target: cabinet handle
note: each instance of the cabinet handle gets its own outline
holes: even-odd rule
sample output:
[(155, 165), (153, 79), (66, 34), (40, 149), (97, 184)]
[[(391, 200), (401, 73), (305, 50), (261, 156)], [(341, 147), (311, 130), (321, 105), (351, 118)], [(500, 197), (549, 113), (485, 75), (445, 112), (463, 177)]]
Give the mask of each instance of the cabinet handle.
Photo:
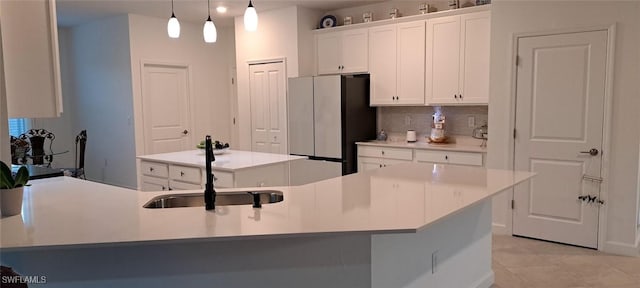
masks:
[(170, 187), (167, 189), (170, 191), (174, 190)]
[(215, 182), (216, 180), (217, 182), (218, 178), (214, 176), (213, 178)]
[(153, 166), (152, 168), (151, 166), (149, 169), (150, 172), (153, 172), (154, 170)]
[(381, 164), (379, 164), (379, 167), (382, 168), (384, 166)]
[(463, 95), (461, 93), (459, 96), (460, 99), (463, 99)]
[(180, 173), (180, 176), (184, 176), (185, 174), (182, 170)]
[(458, 98), (457, 94), (454, 94), (454, 98), (458, 99), (456, 98)]
[(448, 160), (448, 155), (445, 155), (445, 160)]
[(381, 154), (384, 155), (386, 153), (383, 151), (381, 151)]
[(161, 186), (163, 191), (167, 189), (166, 188), (165, 186)]

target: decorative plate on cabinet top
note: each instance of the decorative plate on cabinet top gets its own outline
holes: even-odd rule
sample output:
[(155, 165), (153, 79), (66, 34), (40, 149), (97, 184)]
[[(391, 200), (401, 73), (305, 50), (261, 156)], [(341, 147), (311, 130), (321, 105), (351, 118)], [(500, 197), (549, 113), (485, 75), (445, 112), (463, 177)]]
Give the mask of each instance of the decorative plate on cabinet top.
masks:
[(335, 16), (331, 15), (326, 15), (321, 19), (320, 26), (322, 28), (334, 27), (337, 25), (337, 21)]

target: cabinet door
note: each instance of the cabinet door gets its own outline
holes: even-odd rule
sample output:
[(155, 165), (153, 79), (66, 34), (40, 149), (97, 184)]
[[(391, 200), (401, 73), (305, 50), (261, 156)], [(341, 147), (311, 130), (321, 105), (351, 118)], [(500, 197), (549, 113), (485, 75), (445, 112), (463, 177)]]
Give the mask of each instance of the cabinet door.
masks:
[(9, 118), (27, 118), (58, 117), (62, 111), (62, 100), (56, 15), (55, 0), (41, 0), (39, 1), (0, 1), (1, 11), (0, 16), (2, 28), (2, 46), (4, 57), (4, 67), (7, 101), (7, 109)]
[(425, 22), (423, 21), (398, 24), (397, 29), (397, 59), (396, 104), (419, 104), (421, 105), (425, 103)]
[(370, 81), (370, 105), (387, 105), (395, 103), (395, 98), (398, 94), (396, 92), (396, 47), (396, 25), (387, 25), (369, 29), (369, 53), (370, 59), (369, 63)]
[(330, 32), (332, 33), (319, 34), (316, 38), (316, 49), (317, 59), (316, 57), (318, 74), (333, 74), (340, 73), (341, 59), (341, 32)]
[(203, 188), (202, 186), (198, 184), (188, 183), (171, 180), (169, 182), (170, 190), (199, 190)]
[(380, 168), (383, 166), (382, 161), (383, 160), (379, 158), (359, 157), (358, 158), (358, 172), (362, 172)]
[(341, 63), (343, 67), (340, 73), (345, 73), (368, 72), (368, 29), (355, 29), (353, 30), (349, 30), (342, 32), (341, 47)]
[(461, 50), (460, 77), (460, 94), (464, 104), (488, 104), (489, 90), (490, 40), (490, 11), (461, 15)]
[(425, 80), (426, 90), (425, 99), (428, 104), (445, 104), (458, 102), (457, 96), (459, 93), (458, 85), (459, 81), (460, 53), (460, 16), (450, 16), (426, 20), (426, 60), (427, 66)]
[(168, 181), (166, 178), (162, 178), (143, 176), (141, 179), (141, 185), (140, 190), (143, 191), (163, 191), (168, 190), (169, 186)]

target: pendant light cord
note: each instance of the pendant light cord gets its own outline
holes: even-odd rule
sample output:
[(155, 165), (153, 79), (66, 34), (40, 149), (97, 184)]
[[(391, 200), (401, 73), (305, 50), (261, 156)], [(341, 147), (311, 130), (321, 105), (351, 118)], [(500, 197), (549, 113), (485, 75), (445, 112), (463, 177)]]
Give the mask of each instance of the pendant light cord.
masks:
[(208, 0), (208, 17), (210, 21), (210, 0)]
[(249, 7), (254, 7), (252, 3), (252, 0), (250, 0), (250, 2), (248, 6)]
[(175, 17), (174, 10), (174, 0), (171, 1), (172, 7), (172, 17)]

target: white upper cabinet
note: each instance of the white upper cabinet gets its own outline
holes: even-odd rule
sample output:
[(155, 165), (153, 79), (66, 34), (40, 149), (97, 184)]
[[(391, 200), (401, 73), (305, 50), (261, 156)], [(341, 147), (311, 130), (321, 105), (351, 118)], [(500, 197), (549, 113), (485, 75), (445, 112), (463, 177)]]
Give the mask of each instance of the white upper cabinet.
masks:
[(62, 111), (62, 101), (56, 15), (55, 0), (35, 0), (33, 1), (0, 1), (0, 22), (2, 26), (2, 44), (3, 48), (8, 114), (9, 118), (23, 118), (58, 117)]
[(425, 98), (426, 104), (488, 104), (489, 83), (490, 11), (428, 19), (426, 26), (426, 72), (425, 83), (426, 87)]
[(425, 21), (420, 21), (410, 22), (369, 28), (369, 70), (371, 77), (371, 105), (424, 105), (425, 37)]
[(318, 34), (316, 38), (317, 64), (318, 74), (364, 73), (368, 71), (368, 33), (368, 29), (365, 28)]

